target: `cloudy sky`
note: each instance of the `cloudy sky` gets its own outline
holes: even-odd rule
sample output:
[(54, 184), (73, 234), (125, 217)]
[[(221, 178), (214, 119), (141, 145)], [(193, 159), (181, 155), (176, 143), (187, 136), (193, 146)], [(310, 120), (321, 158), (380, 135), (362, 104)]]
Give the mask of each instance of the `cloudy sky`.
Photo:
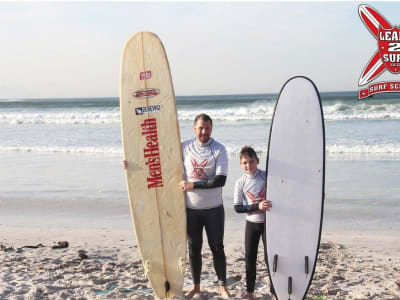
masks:
[[(377, 49), (377, 43), (361, 21), (358, 15), (359, 2), (146, 2), (16, 2), (0, 2), (0, 98), (83, 97), (118, 97), (120, 60), (125, 41), (137, 31), (151, 31), (157, 34), (163, 42), (169, 59), (176, 95), (184, 95), (255, 93), (277, 93), (288, 78), (295, 75), (305, 75), (313, 80), (321, 91), (357, 90), (359, 77), (366, 64)], [(367, 2), (394, 25), (400, 24), (400, 2)], [(400, 80), (400, 76), (386, 72), (379, 80)]]

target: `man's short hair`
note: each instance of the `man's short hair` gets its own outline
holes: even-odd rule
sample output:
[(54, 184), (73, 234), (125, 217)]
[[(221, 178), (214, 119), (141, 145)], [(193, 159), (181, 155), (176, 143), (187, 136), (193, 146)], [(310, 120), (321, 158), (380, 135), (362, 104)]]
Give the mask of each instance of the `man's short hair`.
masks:
[(252, 147), (248, 146), (243, 146), (240, 152), (240, 159), (241, 159), (245, 156), (249, 158), (256, 159), (258, 159), (258, 157), (255, 151)]
[(209, 121), (211, 125), (212, 128), (212, 120), (210, 116), (206, 114), (202, 113), (203, 114), (200, 114), (195, 117), (194, 123), (195, 125), (198, 120)]

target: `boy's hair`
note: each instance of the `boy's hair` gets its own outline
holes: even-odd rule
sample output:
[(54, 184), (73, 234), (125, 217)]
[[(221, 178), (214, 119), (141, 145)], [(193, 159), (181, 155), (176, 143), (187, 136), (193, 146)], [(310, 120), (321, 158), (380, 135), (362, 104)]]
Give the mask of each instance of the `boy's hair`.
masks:
[(250, 157), (248, 158), (258, 159), (258, 157), (255, 151), (252, 147), (248, 146), (245, 146), (241, 149), (240, 154), (240, 159), (241, 159), (245, 156)]
[(203, 113), (201, 114), (200, 114), (195, 117), (194, 124), (196, 124), (196, 123), (199, 119), (205, 121), (209, 121), (211, 125), (212, 128), (212, 120), (210, 116), (204, 113)]

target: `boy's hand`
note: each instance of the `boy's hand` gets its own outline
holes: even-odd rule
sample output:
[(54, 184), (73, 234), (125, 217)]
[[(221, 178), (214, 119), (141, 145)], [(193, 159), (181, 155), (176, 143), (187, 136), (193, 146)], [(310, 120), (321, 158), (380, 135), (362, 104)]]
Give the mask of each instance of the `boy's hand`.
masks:
[(272, 204), (271, 201), (267, 200), (262, 200), (264, 201), (259, 202), (259, 210), (264, 211), (268, 211), (272, 208)]
[(123, 168), (126, 170), (128, 166), (128, 163), (125, 159), (122, 163)]

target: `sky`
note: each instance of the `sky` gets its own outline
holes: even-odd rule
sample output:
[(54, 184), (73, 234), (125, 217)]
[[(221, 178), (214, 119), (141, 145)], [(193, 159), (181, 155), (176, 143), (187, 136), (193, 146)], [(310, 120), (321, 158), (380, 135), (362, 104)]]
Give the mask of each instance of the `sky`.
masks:
[[(355, 91), (359, 89), (358, 81), (362, 71), (377, 49), (377, 43), (358, 16), (358, 5), (363, 4), (371, 5), (395, 26), (400, 24), (400, 2), (212, 2), (0, 2), (0, 99), (68, 97), (119, 97), (120, 60), (125, 42), (135, 33), (141, 31), (151, 31), (158, 35), (165, 47), (170, 65), (176, 95), (244, 94), (263, 93), (278, 93), (282, 85), (292, 76), (303, 75), (313, 80), (320, 91)], [(400, 80), (400, 76), (385, 72), (378, 80)]]

